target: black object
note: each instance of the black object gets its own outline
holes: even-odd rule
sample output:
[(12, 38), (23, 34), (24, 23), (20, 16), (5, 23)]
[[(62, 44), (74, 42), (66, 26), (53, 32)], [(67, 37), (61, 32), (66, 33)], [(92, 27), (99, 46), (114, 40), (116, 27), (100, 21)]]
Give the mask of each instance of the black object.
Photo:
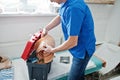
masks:
[(38, 58), (36, 56), (36, 50), (33, 50), (30, 55), (27, 61), (28, 62), (33, 63), (37, 62)]
[(28, 61), (27, 65), (28, 65), (29, 79), (32, 80), (47, 80), (48, 74), (50, 71), (51, 66), (51, 62), (46, 64), (41, 64), (29, 63)]
[(68, 56), (61, 56), (60, 59), (60, 63), (66, 63), (66, 64), (70, 63), (70, 57)]
[(47, 80), (48, 74), (49, 73), (51, 68), (51, 63), (53, 62), (51, 62), (44, 64), (39, 64), (35, 63), (37, 60), (37, 58), (35, 54), (36, 54), (36, 51), (33, 51), (29, 58), (28, 57), (27, 63), (29, 75), (29, 79), (32, 80)]

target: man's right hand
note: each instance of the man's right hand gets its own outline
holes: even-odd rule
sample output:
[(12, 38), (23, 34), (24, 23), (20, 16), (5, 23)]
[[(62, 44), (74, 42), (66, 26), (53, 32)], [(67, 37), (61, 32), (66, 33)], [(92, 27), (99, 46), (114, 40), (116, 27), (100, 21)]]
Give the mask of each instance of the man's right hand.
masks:
[(47, 35), (48, 31), (44, 28), (43, 27), (41, 37), (45, 37), (43, 36)]

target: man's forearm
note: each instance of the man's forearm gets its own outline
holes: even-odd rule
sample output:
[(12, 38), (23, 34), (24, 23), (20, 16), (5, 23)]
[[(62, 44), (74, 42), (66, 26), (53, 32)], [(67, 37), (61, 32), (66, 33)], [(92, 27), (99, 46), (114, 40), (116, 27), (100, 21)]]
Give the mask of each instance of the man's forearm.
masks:
[(55, 17), (55, 18), (44, 28), (48, 31), (60, 24), (60, 16), (59, 15)]
[(68, 37), (70, 38), (63, 43), (57, 47), (53, 48), (52, 51), (53, 53), (65, 50), (67, 50), (76, 46), (78, 41), (78, 36), (71, 36), (73, 37)]

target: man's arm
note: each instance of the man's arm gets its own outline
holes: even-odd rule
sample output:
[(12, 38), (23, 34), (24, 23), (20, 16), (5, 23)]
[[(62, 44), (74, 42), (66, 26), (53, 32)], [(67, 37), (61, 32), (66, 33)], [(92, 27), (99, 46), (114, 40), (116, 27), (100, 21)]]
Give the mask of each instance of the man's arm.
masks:
[(48, 31), (60, 24), (60, 16), (59, 15), (55, 17), (55, 18), (44, 28)]
[(43, 36), (47, 35), (48, 31), (60, 24), (60, 16), (58, 14), (45, 28), (43, 28), (42, 32), (41, 37), (45, 37)]
[(63, 43), (57, 47), (51, 49), (51, 53), (52, 51), (53, 53), (65, 50), (67, 50), (76, 46), (78, 41), (78, 36), (71, 36), (67, 39), (69, 40), (67, 40)]

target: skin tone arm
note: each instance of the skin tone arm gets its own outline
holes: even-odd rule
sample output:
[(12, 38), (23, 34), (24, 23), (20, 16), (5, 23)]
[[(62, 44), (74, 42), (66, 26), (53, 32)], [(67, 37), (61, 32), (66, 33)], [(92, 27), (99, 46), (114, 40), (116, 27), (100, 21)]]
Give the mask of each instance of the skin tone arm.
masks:
[(46, 48), (42, 47), (40, 48), (46, 52), (44, 53), (48, 52), (46, 53), (53, 53), (65, 50), (67, 50), (76, 46), (78, 41), (78, 36), (71, 36), (67, 39), (69, 40), (67, 40), (60, 45), (54, 48), (51, 47), (45, 44), (43, 45), (47, 47)]
[(46, 30), (48, 31), (60, 24), (60, 16), (59, 15), (57, 16), (46, 26)]
[(57, 47), (51, 49), (51, 53), (52, 51), (53, 53), (65, 50), (67, 50), (76, 46), (78, 41), (78, 36), (71, 36), (67, 39), (69, 40), (67, 40)]
[[(67, 40), (57, 47), (53, 48), (47, 47), (49, 48), (44, 49), (45, 52), (52, 52), (53, 53), (61, 51), (70, 49), (71, 48), (72, 48), (77, 45), (78, 40), (78, 36), (69, 36), (68, 40)], [(60, 24), (60, 16), (59, 15), (55, 17), (43, 30), (42, 37), (46, 35), (48, 32), (50, 30)]]
[(42, 37), (45, 36), (48, 32), (50, 30), (60, 24), (60, 16), (59, 15), (57, 16), (44, 28), (42, 33), (44, 33), (40, 36)]

